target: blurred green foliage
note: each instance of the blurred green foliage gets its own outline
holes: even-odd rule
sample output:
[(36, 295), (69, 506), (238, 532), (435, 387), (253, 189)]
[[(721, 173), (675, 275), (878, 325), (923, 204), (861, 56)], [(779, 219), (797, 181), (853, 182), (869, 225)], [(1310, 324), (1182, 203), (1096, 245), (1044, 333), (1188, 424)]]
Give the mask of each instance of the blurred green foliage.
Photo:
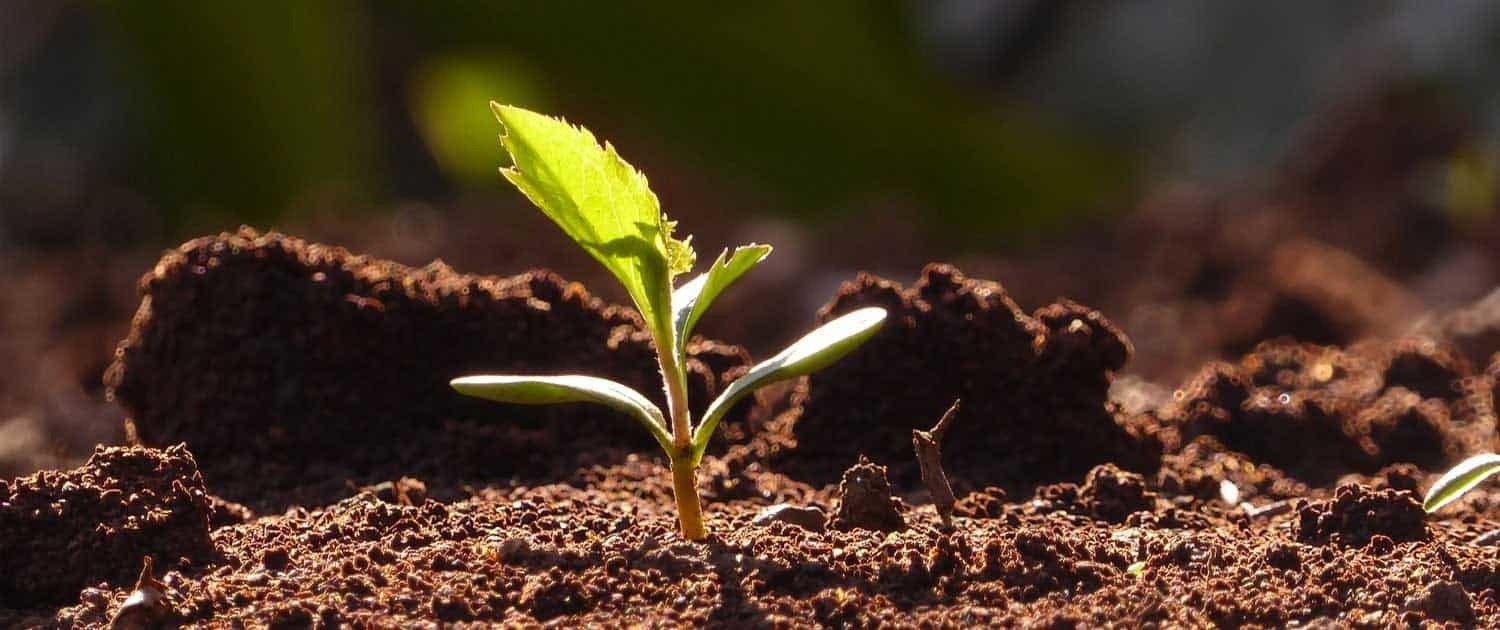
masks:
[(439, 164), (448, 175), (472, 186), (487, 186), (496, 183), (498, 167), (497, 159), (498, 135), (488, 103), (494, 98), (513, 99), (542, 107), (547, 101), (534, 76), (527, 71), (524, 60), (516, 58), (497, 60), (482, 52), (465, 55), (450, 55), (433, 59), (417, 70), (410, 93), (417, 124)]
[[(556, 112), (580, 123), (630, 124), (634, 133), (649, 134), (681, 159), (758, 195), (785, 216), (829, 223), (870, 204), (912, 209), (928, 227), (970, 242), (987, 242), (1054, 227), (1121, 191), (1132, 175), (1127, 154), (1072, 133), (1062, 121), (976, 86), (965, 87), (935, 70), (918, 45), (907, 3), (892, 0), (804, 2), (700, 3), (681, 0), (601, 2), (415, 2), (362, 4), (335, 0), (240, 3), (117, 0), (108, 5), (144, 82), (143, 107), (149, 114), (150, 175), (173, 202), (221, 205), (255, 217), (292, 204), (310, 189), (336, 181), (348, 191), (381, 195), (402, 159), (380, 152), (382, 111), (405, 111), (451, 184), (498, 187), (499, 150), (485, 104), (491, 98)], [(372, 100), (378, 74), (396, 66), (407, 103), (393, 107)]]
[(1461, 224), (1470, 225), (1478, 224), (1490, 219), (1500, 198), (1500, 161), (1495, 154), (1476, 146), (1468, 146), (1453, 155), (1444, 169), (1443, 198), (1437, 202), (1447, 211), (1449, 218)]
[[(356, 194), (371, 192), (379, 171), (374, 136), (374, 118), (370, 106), (367, 27), (363, 4), (337, 0), (298, 2), (202, 2), (194, 0), (112, 0), (104, 4), (123, 54), (121, 68), (140, 89), (135, 104), (141, 117), (145, 162), (138, 167), (170, 214), (194, 207), (260, 221), (273, 218), (321, 188), (336, 186)], [(187, 218), (173, 215), (168, 219), (179, 224)]]

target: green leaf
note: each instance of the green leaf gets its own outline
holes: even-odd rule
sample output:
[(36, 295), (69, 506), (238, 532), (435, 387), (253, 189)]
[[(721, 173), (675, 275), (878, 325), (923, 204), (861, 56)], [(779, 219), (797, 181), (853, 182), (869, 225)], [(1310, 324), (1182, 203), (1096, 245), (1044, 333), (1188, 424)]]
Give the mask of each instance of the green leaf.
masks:
[(697, 322), (721, 293), (736, 280), (768, 257), (773, 249), (768, 245), (752, 244), (736, 248), (732, 255), (726, 250), (719, 255), (708, 271), (687, 282), (673, 292), (674, 326), (679, 350), (684, 348)]
[(515, 166), (501, 169), (502, 174), (572, 238), (614, 275), (625, 288), (659, 344), (673, 344), (671, 302), (672, 277), (692, 268), (695, 256), (688, 239), (678, 240), (672, 236), (674, 223), (666, 219), (644, 175), (622, 159), (608, 142), (601, 147), (591, 132), (562, 120), (515, 107), (491, 102), (491, 108), (506, 130), (501, 139)]
[(642, 423), (668, 453), (673, 452), (672, 443), (662, 411), (657, 406), (633, 389), (612, 380), (582, 375), (535, 376), (527, 375), (481, 375), (457, 378), (450, 381), (450, 385), (461, 394), (500, 402), (535, 405), (576, 402), (589, 402), (603, 404), (625, 413)]
[(677, 226), (677, 221), (669, 220), (664, 213), (662, 216), (664, 228), (665, 242), (665, 251), (669, 272), (672, 277), (691, 271), (696, 262), (696, 254), (691, 245), (692, 236), (690, 235), (680, 240), (672, 238)]
[(700, 462), (710, 438), (723, 416), (741, 399), (758, 388), (783, 380), (811, 373), (826, 367), (860, 346), (878, 331), (888, 314), (883, 308), (868, 307), (851, 312), (823, 325), (800, 339), (775, 356), (755, 366), (743, 376), (734, 382), (711, 403), (698, 427), (694, 430), (692, 442), (694, 466)]
[(1442, 476), (1429, 490), (1424, 499), (1423, 508), (1428, 513), (1432, 513), (1452, 502), (1491, 476), (1500, 473), (1500, 454), (1488, 453), (1473, 456), (1455, 466)]

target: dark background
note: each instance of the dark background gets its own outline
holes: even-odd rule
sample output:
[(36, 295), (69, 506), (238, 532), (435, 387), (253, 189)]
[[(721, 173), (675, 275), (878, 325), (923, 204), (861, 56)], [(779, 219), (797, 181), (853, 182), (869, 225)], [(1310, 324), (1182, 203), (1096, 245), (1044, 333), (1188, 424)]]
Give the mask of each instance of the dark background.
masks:
[[(494, 173), (504, 159), (486, 102), (494, 99), (564, 116), (608, 139), (649, 176), (665, 207), (707, 258), (721, 247), (757, 240), (779, 248), (771, 263), (705, 321), (703, 331), (765, 355), (807, 327), (817, 306), (859, 268), (909, 282), (927, 260), (944, 260), (1005, 285), (1026, 309), (1062, 294), (1104, 309), (1137, 343), (1131, 373), (1169, 388), (1204, 359), (1233, 355), (1260, 338), (1283, 334), (1327, 344), (1398, 331), (1479, 299), (1497, 283), (1497, 191), (1500, 187), (1500, 5), (1486, 1), (1322, 3), (867, 1), (720, 3), (666, 2), (0, 1), (0, 316), (0, 473), (17, 473), (76, 459), (97, 441), (118, 439), (119, 410), (105, 400), (99, 378), (136, 305), (134, 283), (165, 247), (244, 224), (280, 230), (417, 266), (439, 257), (463, 271), (504, 274), (547, 265), (615, 300), (620, 291)], [(1282, 299), (1308, 283), (1394, 297), (1386, 306), (1346, 317)]]

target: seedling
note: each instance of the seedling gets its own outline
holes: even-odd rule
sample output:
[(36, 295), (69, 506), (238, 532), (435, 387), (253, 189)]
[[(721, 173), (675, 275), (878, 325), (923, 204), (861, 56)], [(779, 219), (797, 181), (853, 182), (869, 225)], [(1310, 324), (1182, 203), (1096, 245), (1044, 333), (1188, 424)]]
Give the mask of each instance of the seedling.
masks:
[(640, 393), (616, 381), (585, 375), (484, 375), (456, 378), (450, 383), (459, 393), (502, 402), (528, 404), (589, 402), (607, 405), (636, 419), (652, 434), (669, 458), (682, 535), (693, 541), (706, 537), (694, 475), (714, 430), (734, 405), (755, 390), (772, 383), (814, 372), (836, 361), (870, 338), (881, 326), (887, 313), (881, 308), (861, 308), (821, 326), (729, 385), (709, 406), (695, 426), (688, 408), (685, 347), (697, 322), (722, 291), (770, 255), (771, 246), (753, 244), (722, 252), (706, 272), (673, 290), (673, 277), (691, 270), (696, 258), (689, 239), (674, 238), (675, 223), (664, 215), (644, 175), (623, 160), (608, 142), (601, 146), (589, 131), (552, 117), (492, 102), (491, 107), (505, 130), (500, 140), (514, 163), (500, 172), (568, 235), (615, 276), (635, 304), (653, 339), (667, 400), (667, 414)]
[(1489, 477), (1500, 472), (1500, 454), (1486, 453), (1473, 456), (1455, 466), (1443, 475), (1429, 490), (1424, 499), (1423, 508), (1428, 513), (1433, 513), (1462, 496)]

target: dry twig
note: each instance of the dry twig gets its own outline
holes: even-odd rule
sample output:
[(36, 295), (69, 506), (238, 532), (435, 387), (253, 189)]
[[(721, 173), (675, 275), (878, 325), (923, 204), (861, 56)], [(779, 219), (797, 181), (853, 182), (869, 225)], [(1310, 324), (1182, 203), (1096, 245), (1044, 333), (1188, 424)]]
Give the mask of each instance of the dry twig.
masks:
[(943, 438), (960, 407), (960, 401), (956, 400), (932, 429), (925, 431), (918, 429), (913, 429), (913, 444), (920, 469), (921, 478), (928, 489), (934, 504), (945, 527), (951, 528), (956, 500), (946, 475), (942, 467), (940, 445)]

